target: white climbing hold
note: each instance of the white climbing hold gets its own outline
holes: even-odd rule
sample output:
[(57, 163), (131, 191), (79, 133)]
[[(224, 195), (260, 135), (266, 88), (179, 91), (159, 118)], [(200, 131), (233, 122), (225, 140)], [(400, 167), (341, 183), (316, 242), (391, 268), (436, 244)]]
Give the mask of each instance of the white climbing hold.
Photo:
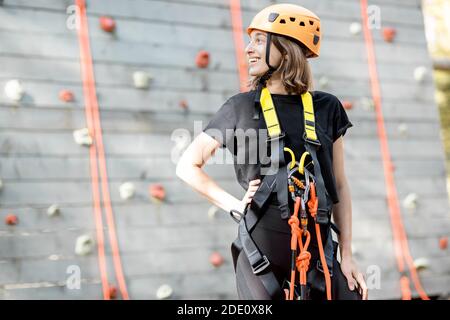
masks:
[(319, 85), (322, 89), (328, 87), (329, 83), (329, 78), (325, 76), (321, 76), (323, 77), (320, 77), (318, 83), (319, 81)]
[(119, 189), (120, 195), (121, 198), (125, 200), (129, 199), (133, 197), (135, 193), (135, 188), (133, 183), (129, 182), (126, 182), (122, 184)]
[(150, 85), (150, 81), (152, 78), (149, 73), (142, 71), (135, 71), (133, 74), (133, 78), (134, 86), (139, 89), (147, 89)]
[(76, 130), (73, 132), (73, 136), (75, 141), (78, 145), (91, 146), (93, 142), (92, 138), (89, 134), (89, 132), (88, 128), (84, 128), (82, 129)]
[(428, 268), (430, 264), (428, 259), (424, 257), (421, 257), (414, 260), (414, 264), (415, 268), (419, 271), (419, 270), (423, 270)]
[(56, 254), (52, 254), (54, 255), (51, 255), (47, 258), (52, 261), (56, 261), (60, 259), (60, 256)]
[(23, 98), (25, 91), (23, 86), (19, 80), (15, 79), (7, 82), (4, 88), (4, 91), (7, 97), (12, 100), (18, 102), (16, 101), (20, 101)]
[(353, 24), (352, 22), (349, 28), (350, 33), (353, 35), (357, 35), (361, 32), (362, 28), (361, 24), (357, 22), (353, 22)]
[(75, 252), (78, 255), (86, 255), (92, 252), (94, 244), (94, 241), (91, 236), (87, 235), (82, 235), (78, 237), (76, 241)]
[(167, 299), (171, 297), (173, 293), (173, 290), (169, 285), (165, 284), (159, 287), (156, 294), (156, 297), (161, 300), (163, 299)]
[(408, 132), (408, 128), (407, 124), (403, 123), (401, 123), (400, 125), (399, 123), (398, 130), (399, 134), (403, 136), (406, 136)]
[(362, 106), (365, 111), (370, 111), (374, 110), (375, 105), (373, 99), (366, 97), (362, 97), (360, 101)]
[(418, 66), (420, 67), (416, 67), (414, 71), (414, 78), (417, 82), (422, 83), (424, 80), (426, 76), (427, 72), (427, 68), (423, 66)]
[(208, 210), (208, 217), (211, 221), (212, 220), (215, 218), (219, 208), (216, 206), (211, 206)]
[(59, 215), (60, 211), (60, 209), (58, 205), (54, 204), (50, 206), (47, 210), (47, 212), (48, 216), (52, 217), (58, 215)]
[(3, 182), (0, 178), (0, 192), (3, 188)]
[(415, 193), (411, 193), (407, 195), (403, 201), (403, 205), (406, 209), (410, 209), (411, 210), (416, 208), (417, 207), (418, 195)]

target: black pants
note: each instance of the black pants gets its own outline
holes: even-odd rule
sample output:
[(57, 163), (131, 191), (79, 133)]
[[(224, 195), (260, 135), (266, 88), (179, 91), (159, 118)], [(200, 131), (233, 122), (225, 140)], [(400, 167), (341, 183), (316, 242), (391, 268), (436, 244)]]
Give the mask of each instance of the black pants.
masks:
[[(291, 257), (290, 242), (291, 236), (290, 227), (286, 220), (281, 220), (279, 208), (273, 205), (269, 205), (266, 211), (261, 219), (255, 227), (251, 234), (253, 239), (261, 252), (267, 256), (271, 264), (272, 269), (281, 287), (285, 279), (290, 279), (290, 261)], [(245, 254), (242, 251), (237, 260), (236, 271), (236, 280), (239, 299), (246, 300), (269, 300), (272, 298), (268, 294), (256, 275), (253, 274), (251, 267)], [(332, 296), (334, 300), (360, 300), (361, 297), (357, 290), (351, 291), (348, 287), (347, 281), (340, 268), (338, 261), (334, 259), (332, 282)], [(312, 234), (311, 239), (310, 249), (312, 256), (310, 268), (315, 268), (318, 257), (318, 253), (315, 234)], [(322, 291), (311, 289), (310, 294), (310, 298), (314, 300), (322, 300), (326, 299), (326, 293)]]

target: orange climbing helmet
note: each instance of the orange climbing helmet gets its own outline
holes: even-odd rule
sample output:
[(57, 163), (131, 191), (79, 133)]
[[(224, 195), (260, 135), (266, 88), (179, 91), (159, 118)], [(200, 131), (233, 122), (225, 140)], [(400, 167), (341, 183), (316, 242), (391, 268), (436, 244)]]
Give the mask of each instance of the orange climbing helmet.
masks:
[(306, 53), (307, 58), (319, 57), (321, 36), (320, 29), (320, 20), (318, 16), (311, 11), (303, 7), (292, 4), (276, 4), (267, 7), (262, 10), (255, 16), (247, 29), (247, 33), (250, 34), (255, 29), (261, 30), (266, 32), (285, 36), (294, 39), (302, 44), (310, 51)]

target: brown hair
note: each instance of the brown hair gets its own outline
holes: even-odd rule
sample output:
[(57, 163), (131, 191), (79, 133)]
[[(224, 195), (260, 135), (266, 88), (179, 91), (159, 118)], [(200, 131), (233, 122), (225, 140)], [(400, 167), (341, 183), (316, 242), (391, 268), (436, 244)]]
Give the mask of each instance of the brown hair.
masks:
[[(305, 53), (309, 50), (301, 44), (293, 41), (285, 37), (274, 34), (271, 37), (274, 45), (281, 53), (282, 59), (280, 64), (273, 74), (280, 74), (282, 83), (289, 94), (302, 94), (311, 89), (312, 89), (312, 76), (310, 67)], [(252, 90), (256, 89), (261, 78), (261, 76), (256, 76), (249, 79), (248, 85)], [(288, 59), (284, 59), (287, 55)]]

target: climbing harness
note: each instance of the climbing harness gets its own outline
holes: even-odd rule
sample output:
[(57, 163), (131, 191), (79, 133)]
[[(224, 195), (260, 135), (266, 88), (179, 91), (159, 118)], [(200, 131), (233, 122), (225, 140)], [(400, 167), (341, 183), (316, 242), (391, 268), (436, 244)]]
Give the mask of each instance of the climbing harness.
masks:
[[(268, 140), (271, 150), (271, 164), (276, 163), (278, 169), (275, 173), (264, 176), (258, 189), (254, 195), (251, 203), (242, 214), (235, 210), (231, 210), (230, 214), (235, 221), (239, 223), (238, 238), (233, 242), (232, 251), (235, 268), (239, 254), (242, 253), (246, 255), (254, 273), (264, 286), (268, 294), (274, 299), (308, 299), (307, 276), (311, 255), (308, 249), (311, 237), (307, 229), (308, 212), (314, 220), (320, 258), (315, 269), (324, 274), (325, 284), (323, 289), (327, 294), (327, 299), (331, 299), (331, 281), (334, 251), (334, 247), (330, 230), (332, 225), (330, 220), (332, 207), (331, 199), (326, 191), (317, 156), (317, 151), (321, 146), (315, 128), (314, 110), (311, 95), (308, 91), (301, 96), (302, 100), (305, 126), (304, 138), (306, 150), (297, 163), (294, 151), (284, 146), (284, 139), (285, 135), (281, 128), (269, 90), (263, 86), (257, 94), (259, 109), (263, 114), (268, 133)], [(276, 192), (279, 207), (282, 219), (286, 219), (291, 227), (291, 280), (280, 286), (271, 270), (269, 258), (259, 251), (250, 234), (264, 212), (264, 207), (272, 192)], [(289, 194), (295, 203), (293, 214), (289, 212), (288, 198)], [(323, 245), (320, 226), (326, 226), (328, 231)], [(300, 289), (295, 286), (297, 270), (300, 275)], [(291, 155), (291, 160), (287, 165), (284, 156), (285, 151)], [(312, 159), (307, 163), (306, 158)]]

